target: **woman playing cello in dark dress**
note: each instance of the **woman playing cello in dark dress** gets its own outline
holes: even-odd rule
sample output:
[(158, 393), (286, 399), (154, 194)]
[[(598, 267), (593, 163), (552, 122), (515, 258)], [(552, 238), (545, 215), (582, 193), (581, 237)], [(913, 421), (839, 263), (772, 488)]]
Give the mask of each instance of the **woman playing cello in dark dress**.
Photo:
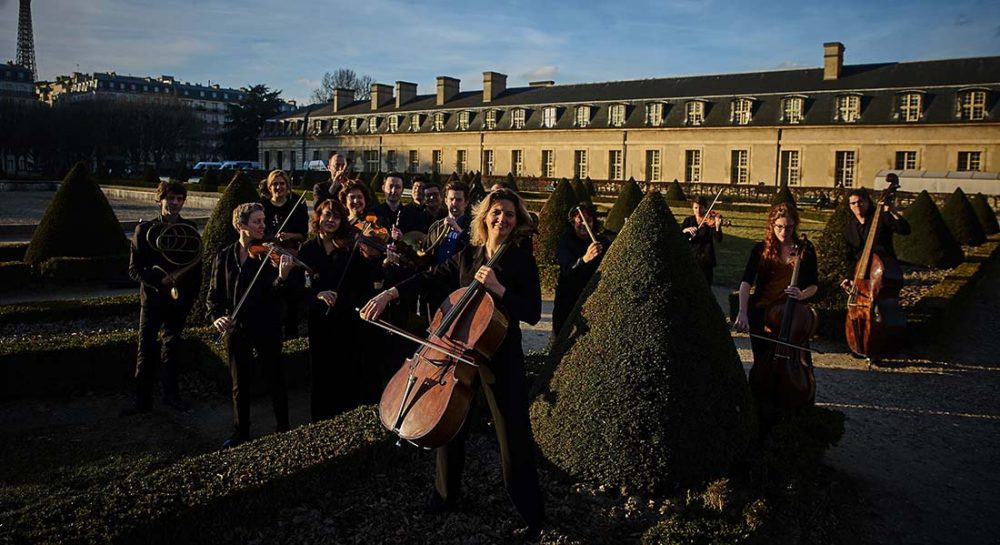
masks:
[[(491, 192), (477, 205), (473, 215), (471, 244), (447, 261), (430, 270), (411, 277), (371, 299), (361, 311), (365, 320), (374, 320), (383, 313), (390, 302), (404, 295), (423, 292), (438, 284), (456, 289), (477, 280), (483, 284), (509, 319), (507, 333), (485, 370), (482, 366), (478, 377), (490, 408), (500, 446), (504, 481), (515, 508), (527, 524), (527, 534), (539, 533), (544, 516), (544, 511), (533, 455), (535, 444), (530, 425), (520, 321), (535, 325), (541, 316), (541, 295), (537, 266), (529, 244), (517, 244), (532, 232), (533, 225), (521, 198), (512, 190), (500, 189)], [(461, 476), (464, 459), (464, 443), (467, 425), (445, 446), (437, 449), (437, 484), (427, 509), (433, 511), (454, 510), (459, 500)], [(493, 268), (483, 266), (505, 242), (511, 243)]]

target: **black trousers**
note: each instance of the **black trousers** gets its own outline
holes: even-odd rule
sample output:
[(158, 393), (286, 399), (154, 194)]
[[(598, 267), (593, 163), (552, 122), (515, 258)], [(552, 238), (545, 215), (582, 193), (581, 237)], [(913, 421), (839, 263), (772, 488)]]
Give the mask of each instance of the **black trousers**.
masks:
[(263, 371), (263, 376), (271, 398), (276, 421), (276, 430), (280, 432), (289, 430), (288, 400), (283, 367), (281, 363), (282, 337), (278, 326), (268, 328), (250, 329), (238, 328), (227, 337), (227, 347), (232, 383), (232, 397), (234, 409), (234, 426), (236, 435), (243, 439), (248, 439), (250, 435), (250, 423), (249, 410), (254, 374), (255, 363), (259, 364)]
[(356, 317), (340, 315), (327, 316), (323, 307), (317, 306), (309, 310), (308, 325), (309, 355), (311, 390), (311, 417), (313, 422), (330, 418), (370, 400), (381, 378), (375, 360), (357, 348), (366, 346), (364, 342), (359, 342), (360, 336)]
[(295, 286), (287, 286), (281, 297), (281, 311), (283, 319), (284, 339), (293, 339), (299, 337), (300, 308), (301, 300), (303, 296), (303, 290)]
[(179, 351), (181, 336), (190, 306), (150, 297), (140, 307), (138, 352), (135, 372), (136, 384), (136, 400), (138, 404), (148, 406), (151, 402), (154, 377), (158, 368), (164, 397), (178, 397)]
[(710, 287), (712, 286), (714, 278), (714, 265), (707, 265), (701, 264), (699, 267), (706, 280)]
[[(540, 525), (544, 518), (544, 508), (534, 461), (535, 442), (532, 433), (528, 409), (528, 397), (523, 358), (519, 357), (494, 358), (495, 383), (490, 384), (480, 378), (476, 380), (482, 388), (491, 412), (500, 448), (502, 470), (505, 487), (517, 512), (528, 525)], [(453, 504), (459, 500), (461, 479), (465, 457), (465, 441), (469, 424), (468, 418), (461, 431), (448, 445), (438, 448), (436, 454), (436, 490), (441, 499)], [(520, 353), (520, 337), (517, 336), (517, 352)]]

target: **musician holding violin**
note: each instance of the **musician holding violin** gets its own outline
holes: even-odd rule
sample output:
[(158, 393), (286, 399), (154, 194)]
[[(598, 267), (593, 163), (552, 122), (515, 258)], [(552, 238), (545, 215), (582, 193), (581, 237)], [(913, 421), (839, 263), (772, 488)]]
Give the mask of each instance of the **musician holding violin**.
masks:
[(277, 432), (287, 431), (289, 427), (288, 405), (284, 374), (281, 364), (282, 336), (279, 309), (279, 298), (296, 260), (288, 253), (279, 252), (276, 260), (274, 247), (261, 242), (266, 230), (265, 213), (261, 203), (244, 203), (233, 209), (232, 224), (239, 234), (238, 241), (222, 249), (215, 257), (207, 301), (207, 317), (223, 336), (227, 350), (232, 381), (232, 397), (234, 409), (234, 430), (232, 436), (222, 444), (224, 449), (238, 445), (250, 439), (249, 396), (253, 379), (254, 355), (262, 368), (272, 400)]
[[(345, 373), (355, 378), (360, 374), (365, 374), (365, 354), (357, 348), (363, 343), (357, 343), (360, 322), (354, 310), (372, 295), (372, 264), (360, 256), (356, 244), (357, 230), (347, 221), (348, 213), (339, 200), (327, 199), (320, 203), (310, 216), (309, 231), (315, 235), (302, 246), (298, 258), (315, 272), (314, 279), (305, 291), (308, 310), (308, 330), (311, 385), (311, 413), (313, 422), (329, 418), (360, 403), (362, 388), (354, 380), (345, 380)], [(359, 382), (375, 384), (375, 380), (363, 380)], [(357, 373), (347, 370), (358, 369)]]
[[(490, 193), (477, 205), (473, 214), (470, 245), (441, 265), (407, 279), (370, 300), (361, 311), (362, 319), (376, 321), (391, 302), (403, 295), (418, 293), (435, 284), (458, 288), (441, 306), (432, 325), (432, 338), (436, 343), (459, 347), (463, 346), (459, 330), (468, 330), (461, 320), (478, 315), (482, 304), (498, 311), (488, 310), (490, 326), (499, 324), (501, 330), (490, 336), (490, 349), (468, 346), (463, 353), (480, 362), (468, 379), (472, 390), (480, 384), (490, 407), (500, 447), (504, 482), (515, 508), (527, 524), (529, 536), (540, 532), (544, 511), (533, 455), (535, 447), (528, 414), (528, 398), (519, 321), (535, 325), (541, 317), (541, 294), (537, 266), (529, 246), (518, 243), (532, 232), (533, 226), (522, 199), (513, 191), (502, 189)], [(459, 500), (468, 404), (454, 419), (454, 431), (443, 432), (438, 441), (422, 443), (416, 438), (408, 440), (430, 447), (437, 447), (437, 479), (428, 507), (431, 512), (454, 510)], [(432, 352), (420, 351), (406, 362), (387, 387), (380, 408), (384, 424), (395, 430), (407, 430), (409, 418), (421, 418), (411, 406), (432, 395), (423, 392), (418, 401), (408, 396), (414, 389), (399, 386), (407, 383), (407, 373), (423, 370), (437, 377), (443, 368), (451, 377), (450, 365), (439, 367)], [(391, 396), (391, 392), (404, 392), (400, 402)], [(459, 388), (451, 380), (445, 380), (445, 384)]]
[(816, 253), (811, 244), (797, 233), (800, 218), (794, 205), (783, 203), (773, 206), (769, 211), (765, 239), (754, 246), (746, 266), (739, 289), (739, 311), (734, 327), (738, 331), (750, 333), (754, 364), (750, 372), (751, 389), (757, 403), (760, 424), (765, 431), (775, 422), (782, 412), (813, 401), (815, 388), (807, 342), (815, 329), (815, 313), (803, 302), (816, 295), (818, 278)]
[(556, 288), (552, 316), (552, 335), (557, 336), (584, 289), (603, 259), (604, 253), (610, 244), (610, 240), (599, 234), (595, 206), (586, 202), (582, 202), (571, 210), (567, 218), (572, 228), (557, 241), (556, 260), (559, 266), (559, 276)]
[(131, 240), (128, 273), (131, 279), (140, 284), (140, 310), (138, 351), (135, 370), (136, 390), (133, 404), (120, 412), (123, 417), (149, 412), (152, 404), (153, 378), (158, 366), (163, 390), (163, 404), (183, 412), (190, 411), (189, 406), (180, 398), (178, 384), (178, 349), (187, 316), (200, 290), (201, 278), (201, 242), (195, 223), (180, 216), (188, 194), (185, 185), (178, 181), (159, 182), (156, 193), (161, 213), (156, 220), (138, 223)]
[(714, 278), (714, 269), (716, 265), (715, 242), (721, 242), (723, 237), (722, 227), (723, 223), (721, 213), (710, 210), (706, 197), (698, 196), (692, 200), (692, 215), (685, 218), (681, 225), (682, 232), (687, 236), (694, 259), (710, 286)]
[[(265, 239), (276, 242), (288, 249), (297, 252), (300, 244), (305, 241), (308, 228), (308, 219), (307, 206), (291, 189), (291, 183), (287, 174), (281, 170), (271, 170), (261, 191), (262, 198), (260, 202), (263, 207), (265, 215)], [(284, 332), (284, 339), (298, 338), (299, 308), (301, 294), (297, 289), (289, 288), (284, 293), (282, 301), (282, 309)]]

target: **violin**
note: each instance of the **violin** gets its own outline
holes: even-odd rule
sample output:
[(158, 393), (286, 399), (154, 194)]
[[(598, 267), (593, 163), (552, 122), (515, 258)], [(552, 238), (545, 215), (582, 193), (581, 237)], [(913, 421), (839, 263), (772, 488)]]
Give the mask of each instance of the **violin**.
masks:
[[(749, 373), (749, 382), (755, 398), (770, 400), (782, 408), (791, 409), (811, 403), (815, 397), (815, 384), (811, 351), (807, 348), (809, 339), (815, 334), (818, 324), (818, 314), (810, 305), (788, 296), (784, 301), (779, 300), (769, 306), (765, 313), (765, 332), (777, 336), (769, 346), (766, 357), (759, 361), (755, 361)], [(793, 250), (794, 264), (790, 287), (797, 286), (804, 253), (812, 250), (805, 235)]]
[(283, 246), (278, 242), (262, 239), (256, 239), (250, 241), (247, 249), (250, 256), (258, 260), (269, 258), (273, 266), (278, 267), (281, 257), (285, 255), (289, 256), (294, 264), (299, 267), (305, 272), (307, 289), (318, 273), (298, 258), (296, 250), (290, 249)]

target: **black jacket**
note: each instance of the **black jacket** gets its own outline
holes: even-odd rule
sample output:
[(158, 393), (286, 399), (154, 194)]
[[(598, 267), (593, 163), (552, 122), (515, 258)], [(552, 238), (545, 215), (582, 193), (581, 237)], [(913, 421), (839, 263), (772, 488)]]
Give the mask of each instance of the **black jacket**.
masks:
[(236, 323), (237, 328), (280, 327), (279, 296), (285, 285), (279, 278), (277, 268), (270, 262), (261, 265), (261, 261), (248, 257), (242, 266), (239, 262), (240, 246), (237, 242), (224, 248), (216, 255), (207, 300), (207, 318), (212, 321), (224, 316), (231, 316), (241, 297), (260, 269), (259, 275), (237, 316)]
[(380, 224), (390, 230), (397, 225), (397, 214), (398, 216), (398, 227), (404, 234), (411, 231), (418, 231), (426, 233), (433, 219), (430, 215), (426, 213), (417, 206), (411, 204), (407, 205), (400, 204), (400, 207), (396, 211), (392, 211), (386, 203), (382, 203), (372, 209), (372, 213), (377, 216)]
[[(842, 231), (847, 247), (846, 259), (848, 268), (843, 275), (845, 279), (853, 276), (857, 261), (861, 257), (868, 234), (869, 228), (873, 220), (874, 214), (870, 213), (866, 218), (866, 222), (862, 225), (852, 213), (845, 224)], [(911, 227), (905, 218), (901, 217), (897, 219), (887, 213), (882, 216), (880, 223), (880, 229), (876, 235), (874, 251), (877, 255), (895, 258), (896, 256), (893, 244), (893, 234), (908, 235), (911, 231)]]
[[(262, 199), (260, 202), (264, 209), (265, 217), (265, 236), (273, 237), (284, 223), (283, 232), (299, 234), (304, 236), (308, 234), (308, 216), (307, 205), (304, 201), (296, 206), (299, 196), (291, 192), (285, 203), (281, 206), (276, 206), (268, 199)], [(291, 215), (291, 219), (286, 220)]]
[[(372, 295), (372, 278), (376, 274), (372, 263), (363, 256), (359, 250), (355, 250), (352, 258), (350, 248), (346, 251), (337, 251), (327, 254), (322, 242), (319, 238), (313, 238), (303, 244), (299, 252), (298, 258), (318, 274), (312, 279), (310, 288), (304, 291), (310, 311), (310, 316), (317, 312), (327, 316), (327, 305), (316, 298), (318, 293), (324, 291), (335, 291), (338, 295), (337, 303), (329, 313), (330, 317), (358, 319), (356, 308), (360, 308)], [(304, 274), (297, 268), (293, 274), (297, 282), (301, 282)]]
[[(181, 267), (168, 261), (163, 254), (152, 246), (148, 239), (149, 230), (154, 227), (159, 227), (163, 219), (160, 215), (156, 220), (142, 222), (137, 225), (133, 235), (130, 247), (130, 260), (128, 270), (129, 277), (140, 284), (140, 297), (141, 305), (153, 300), (163, 303), (172, 301), (169, 288), (162, 285), (161, 281), (165, 275), (161, 270), (152, 268), (156, 266), (170, 274)], [(201, 262), (200, 262), (181, 276), (177, 286), (180, 298), (176, 303), (189, 307), (198, 296), (201, 284)], [(194, 222), (180, 217), (178, 222), (195, 227)]]
[[(714, 249), (714, 242), (721, 241), (723, 237), (723, 233), (718, 229), (710, 227), (706, 224), (702, 224), (698, 229), (693, 236), (688, 236), (688, 240), (694, 257), (697, 264), (702, 268), (709, 267), (715, 267), (716, 263), (716, 257)], [(689, 227), (698, 227), (698, 221), (694, 215), (686, 217), (681, 226), (682, 230)]]

